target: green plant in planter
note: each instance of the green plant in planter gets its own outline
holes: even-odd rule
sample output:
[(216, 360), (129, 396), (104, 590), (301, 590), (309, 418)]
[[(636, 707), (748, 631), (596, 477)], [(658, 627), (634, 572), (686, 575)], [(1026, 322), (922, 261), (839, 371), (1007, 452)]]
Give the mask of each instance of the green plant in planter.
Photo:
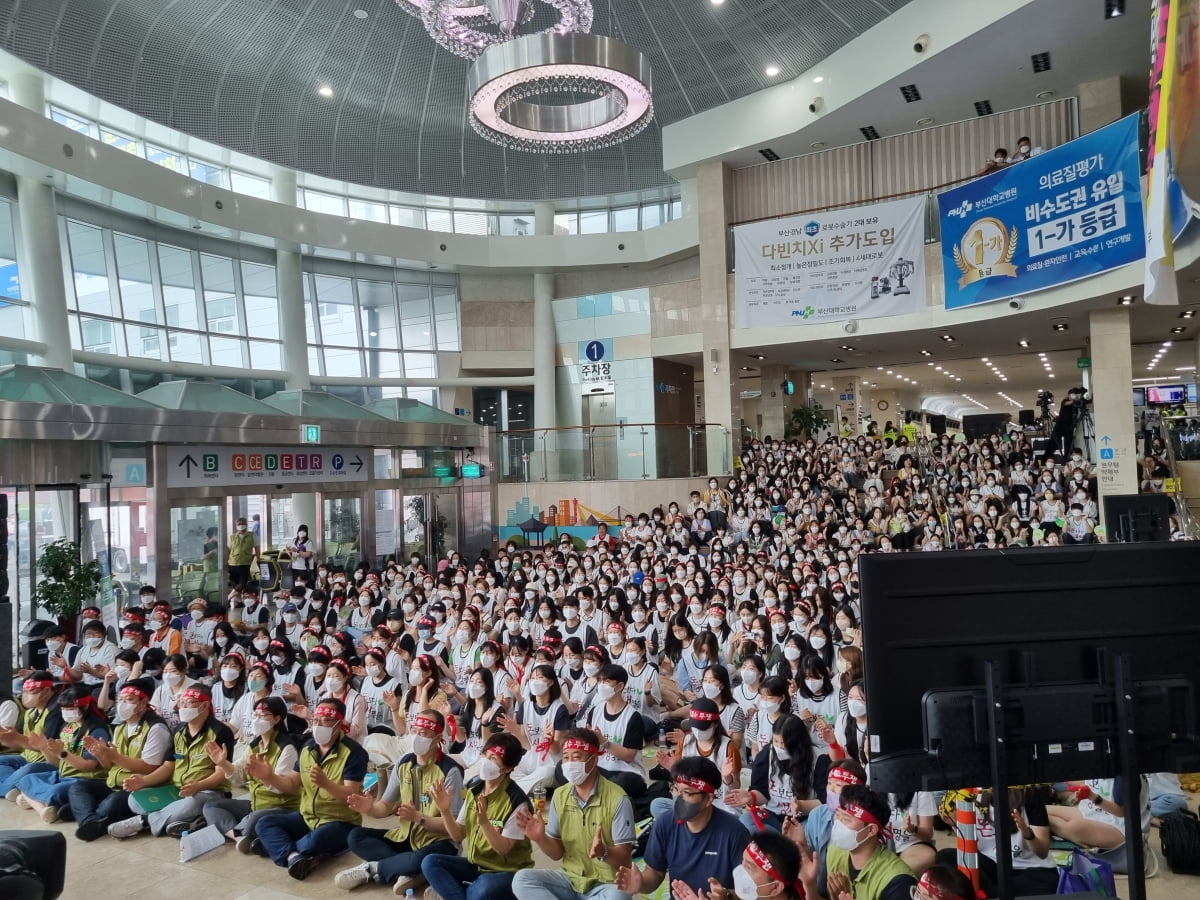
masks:
[(796, 437), (807, 439), (829, 424), (824, 410), (819, 402), (814, 401), (811, 406), (800, 406), (793, 409), (785, 430), (785, 439)]
[(83, 606), (94, 601), (100, 584), (100, 565), (98, 561), (82, 562), (79, 544), (64, 538), (47, 545), (40, 551), (37, 567), (39, 578), (34, 591), (34, 598), (40, 608), (60, 619), (68, 618), (77, 614)]

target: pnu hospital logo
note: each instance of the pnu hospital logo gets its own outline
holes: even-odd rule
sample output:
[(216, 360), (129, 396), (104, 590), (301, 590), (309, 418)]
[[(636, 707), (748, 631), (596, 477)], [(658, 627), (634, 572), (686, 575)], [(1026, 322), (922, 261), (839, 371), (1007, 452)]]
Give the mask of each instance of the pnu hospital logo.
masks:
[(954, 217), (965, 218), (974, 207), (974, 204), (969, 200), (964, 200), (960, 206), (948, 211), (948, 215)]
[(820, 224), (814, 220), (805, 225), (804, 230), (806, 235), (810, 236), (816, 236), (820, 231)]
[(805, 320), (815, 315), (815, 308), (810, 305), (802, 309), (796, 309), (791, 312), (791, 317), (798, 317)]

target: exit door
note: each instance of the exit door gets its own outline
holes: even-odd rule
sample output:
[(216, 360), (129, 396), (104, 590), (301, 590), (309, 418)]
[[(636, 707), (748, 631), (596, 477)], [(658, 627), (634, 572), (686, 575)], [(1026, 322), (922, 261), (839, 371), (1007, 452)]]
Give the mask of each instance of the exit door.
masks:
[(583, 400), (583, 409), (582, 416), (584, 429), (589, 439), (589, 459), (585, 460), (584, 478), (610, 480), (616, 478), (617, 438), (615, 405), (615, 393), (584, 395)]

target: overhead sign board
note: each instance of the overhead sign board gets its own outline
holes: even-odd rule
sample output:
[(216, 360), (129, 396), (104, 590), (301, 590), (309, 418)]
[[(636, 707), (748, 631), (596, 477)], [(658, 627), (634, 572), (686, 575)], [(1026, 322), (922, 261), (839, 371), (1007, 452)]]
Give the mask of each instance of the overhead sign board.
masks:
[(368, 478), (372, 451), (350, 448), (322, 447), (318, 450), (306, 448), (250, 448), (238, 446), (211, 446), (196, 445), (168, 447), (168, 487), (209, 486), (234, 486), (250, 484), (327, 484), (341, 482), (365, 482)]

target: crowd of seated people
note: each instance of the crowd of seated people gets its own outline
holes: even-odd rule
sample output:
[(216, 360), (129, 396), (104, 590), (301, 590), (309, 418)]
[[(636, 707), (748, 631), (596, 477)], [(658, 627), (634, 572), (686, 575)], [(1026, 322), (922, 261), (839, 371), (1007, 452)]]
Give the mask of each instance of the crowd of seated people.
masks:
[[(18, 695), (0, 704), (0, 793), (49, 822), (68, 821), (81, 841), (181, 835), (211, 825), (242, 853), (264, 857), (299, 880), (324, 867), (338, 888), (427, 889), (427, 897), (618, 900), (668, 884), (673, 897), (974, 898), (974, 889), (934, 845), (939, 799), (930, 794), (882, 795), (872, 790), (862, 647), (872, 637), (860, 621), (858, 561), (862, 554), (1092, 542), (1097, 513), (1092, 468), (1081, 452), (1039, 460), (1024, 437), (935, 438), (919, 457), (905, 435), (751, 442), (732, 477), (712, 477), (686, 497), (538, 549), (508, 544), (471, 560), (454, 551), (428, 568), (421, 557), (346, 570), (319, 564), (275, 597), (237, 588), (222, 605), (195, 599), (177, 613), (148, 587), (121, 616), (118, 646), (111, 645), (97, 608), (85, 609), (78, 647), (61, 628), (48, 635), (49, 669), (25, 672)], [(1126, 802), (1160, 816), (1183, 795), (1159, 775), (1155, 810), (1146, 786), (1099, 780), (1025, 792), (1013, 798), (1013, 857), (1022, 894), (1055, 892), (1052, 834), (1097, 848), (1123, 845)], [(983, 802), (979, 844), (984, 889), (994, 882), (996, 840)], [(348, 852), (361, 862), (336, 868), (329, 861)], [(534, 847), (553, 864), (534, 867)]]

